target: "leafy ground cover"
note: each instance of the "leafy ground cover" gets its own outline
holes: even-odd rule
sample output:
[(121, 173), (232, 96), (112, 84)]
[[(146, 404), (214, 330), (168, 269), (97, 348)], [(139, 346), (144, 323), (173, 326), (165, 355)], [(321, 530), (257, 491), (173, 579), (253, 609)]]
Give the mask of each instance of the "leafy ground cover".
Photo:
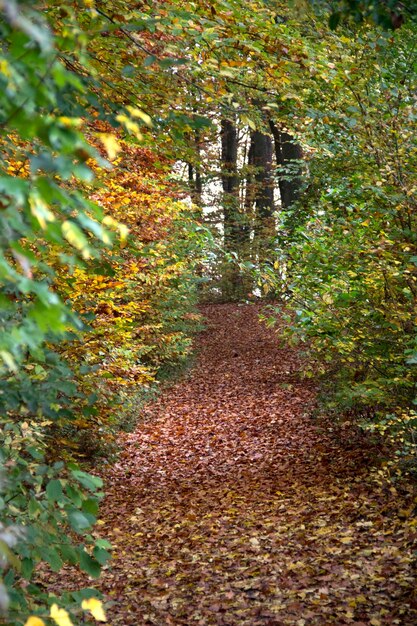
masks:
[[(387, 482), (382, 475), (379, 446), (354, 432), (310, 419), (315, 400), (314, 383), (301, 378), (302, 364), (296, 353), (281, 343), (275, 333), (258, 323), (258, 306), (229, 304), (204, 307), (208, 327), (200, 337), (198, 362), (194, 370), (146, 409), (145, 418), (133, 433), (122, 435), (124, 450), (117, 464), (104, 472), (108, 492), (101, 514), (100, 534), (110, 540), (114, 547), (113, 560), (99, 584), (109, 603), (108, 616), (113, 625), (145, 624), (314, 625), (346, 624), (379, 626), (391, 624), (414, 625), (417, 620), (414, 567), (416, 521), (412, 517), (414, 502), (413, 487), (405, 481)], [(67, 588), (75, 583), (69, 570), (61, 581)]]

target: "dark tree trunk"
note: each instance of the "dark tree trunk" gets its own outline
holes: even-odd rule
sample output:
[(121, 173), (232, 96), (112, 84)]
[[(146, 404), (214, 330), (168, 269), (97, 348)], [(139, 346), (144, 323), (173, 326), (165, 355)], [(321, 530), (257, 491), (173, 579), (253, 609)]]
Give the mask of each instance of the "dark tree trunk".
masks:
[(286, 209), (290, 207), (299, 197), (302, 185), (301, 168), (302, 167), (300, 162), (303, 158), (302, 148), (290, 134), (279, 129), (271, 119), (270, 126), (274, 139), (275, 150), (277, 165), (288, 170), (279, 177), (279, 185), (282, 208)]
[(202, 201), (201, 194), (202, 196), (202, 184), (201, 175), (200, 171), (198, 167), (193, 167), (193, 165), (189, 163), (188, 166), (188, 172), (189, 186), (192, 203), (200, 207), (201, 207)]
[(195, 131), (193, 135), (191, 135), (190, 140), (192, 141), (196, 156), (196, 164), (188, 163), (188, 176), (191, 199), (194, 204), (200, 207), (202, 206), (202, 181), (200, 167), (199, 163), (200, 159), (200, 135), (198, 131)]
[[(237, 252), (241, 258), (247, 258), (250, 241), (250, 230), (245, 212), (241, 210), (239, 194), (240, 182), (237, 163), (238, 153), (238, 135), (236, 125), (232, 120), (221, 119), (221, 174), (223, 193), (224, 234), (225, 248), (228, 252)], [(237, 265), (227, 263), (224, 269), (223, 278), (223, 296), (229, 299), (238, 300), (250, 291), (252, 286), (248, 281), (247, 277), (243, 276)]]
[(261, 263), (268, 258), (270, 241), (275, 232), (275, 221), (273, 216), (274, 208), (274, 185), (272, 161), (273, 149), (271, 136), (257, 130), (251, 133), (251, 143), (249, 154), (250, 175), (251, 179), (247, 185), (247, 201), (252, 204), (254, 211), (254, 236), (252, 246), (252, 261)]
[(246, 176), (245, 185), (244, 207), (245, 213), (248, 217), (252, 215), (255, 198), (255, 188), (254, 177), (252, 169), (253, 165), (253, 146), (252, 137), (250, 137), (249, 142), (249, 148), (247, 152), (246, 159), (246, 163), (248, 167), (248, 172)]
[(245, 241), (247, 228), (239, 209), (239, 178), (237, 168), (238, 142), (238, 137), (236, 125), (231, 121), (226, 119), (222, 119), (221, 124), (221, 150), (223, 201), (225, 244), (227, 250), (235, 250)]
[(222, 184), (224, 193), (232, 194), (236, 194), (238, 187), (237, 163), (238, 143), (237, 129), (234, 123), (226, 119), (222, 119), (221, 124), (221, 149), (222, 171)]
[(262, 221), (271, 217), (274, 210), (274, 187), (272, 171), (272, 158), (273, 150), (271, 137), (257, 130), (251, 133), (250, 161), (255, 170), (253, 176), (255, 185), (254, 198), (257, 214), (257, 221)]

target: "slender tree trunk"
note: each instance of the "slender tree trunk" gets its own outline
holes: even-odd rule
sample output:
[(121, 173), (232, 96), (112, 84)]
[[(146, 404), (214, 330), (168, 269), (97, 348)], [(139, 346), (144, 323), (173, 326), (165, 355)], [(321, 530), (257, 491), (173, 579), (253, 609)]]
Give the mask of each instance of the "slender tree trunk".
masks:
[(200, 207), (202, 206), (202, 183), (201, 172), (199, 163), (200, 159), (200, 135), (198, 131), (195, 131), (191, 138), (192, 144), (193, 142), (196, 156), (196, 164), (188, 163), (188, 175), (191, 199), (194, 204)]
[(254, 235), (252, 245), (252, 261), (259, 264), (268, 257), (269, 242), (275, 231), (275, 221), (273, 216), (274, 208), (274, 185), (272, 159), (273, 149), (271, 136), (257, 130), (251, 133), (251, 146), (249, 152), (250, 178), (247, 182), (247, 202), (252, 204), (254, 212)]
[(262, 222), (272, 216), (274, 209), (274, 185), (272, 171), (272, 160), (273, 150), (271, 137), (257, 130), (251, 134), (251, 161), (254, 168), (255, 194), (255, 201), (258, 221)]
[(202, 203), (202, 182), (201, 175), (200, 171), (198, 167), (194, 167), (190, 162), (188, 165), (188, 175), (190, 194), (192, 202), (197, 206), (201, 207)]
[[(250, 230), (246, 215), (240, 205), (240, 179), (238, 173), (238, 135), (235, 122), (228, 119), (221, 119), (221, 173), (223, 193), (224, 233), (225, 249), (229, 252), (236, 252), (241, 259), (247, 258), (250, 241)], [(223, 296), (234, 300), (239, 299), (251, 290), (251, 281), (249, 285), (247, 278), (242, 275), (238, 267), (227, 264), (224, 269), (223, 280)]]
[(238, 136), (235, 124), (224, 118), (221, 123), (222, 167), (223, 202), (224, 218), (224, 226), (226, 247), (235, 250), (245, 244), (249, 239), (249, 227), (245, 212), (241, 210), (239, 190), (240, 186), (240, 179), (238, 173), (237, 163), (238, 147)]
[(289, 171), (279, 176), (279, 185), (282, 209), (288, 209), (299, 197), (302, 185), (301, 170), (301, 164), (300, 162), (303, 158), (302, 148), (290, 134), (279, 129), (274, 122), (270, 120), (270, 126), (274, 139), (275, 152), (277, 165), (282, 168), (284, 168)]
[(239, 200), (239, 180), (237, 172), (237, 164), (238, 142), (237, 130), (234, 123), (226, 119), (222, 119), (221, 124), (221, 171), (223, 194), (224, 229), (226, 249), (234, 249), (238, 241), (238, 229), (237, 216)]

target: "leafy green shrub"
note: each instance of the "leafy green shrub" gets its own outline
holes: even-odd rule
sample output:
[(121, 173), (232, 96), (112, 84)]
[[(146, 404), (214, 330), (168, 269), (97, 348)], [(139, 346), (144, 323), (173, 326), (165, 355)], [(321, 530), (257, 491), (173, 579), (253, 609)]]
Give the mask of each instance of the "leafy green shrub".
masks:
[(56, 600), (36, 578), (36, 568), (41, 564), (46, 565), (56, 573), (66, 564), (78, 566), (94, 579), (99, 575), (101, 566), (108, 560), (110, 546), (107, 541), (93, 538), (89, 533), (96, 520), (103, 481), (86, 473), (73, 464), (69, 464), (65, 467), (63, 462), (47, 464), (45, 460), (46, 441), (43, 431), (46, 424), (42, 422), (24, 421), (16, 425), (3, 418), (1, 433), (0, 463), (7, 472), (2, 478), (2, 490), (0, 502), (2, 521), (0, 545), (3, 562), (3, 584), (8, 590), (9, 601), (8, 612), (9, 623), (23, 624), (29, 614), (44, 614), (45, 606), (51, 606)]
[(86, 161), (90, 156), (105, 162), (82, 134), (79, 120), (72, 116), (73, 104), (83, 99), (81, 81), (65, 67), (60, 55), (65, 51), (83, 55), (78, 28), (68, 30), (58, 53), (57, 43), (42, 17), (29, 3), (6, 2), (1, 5), (0, 34), (3, 42), (0, 53), (0, 233), (0, 403), (2, 412), (0, 449), (1, 479), (0, 522), (1, 606), (8, 624), (23, 624), (31, 613), (43, 615), (53, 599), (36, 579), (38, 568), (57, 571), (66, 563), (79, 566), (91, 576), (98, 576), (101, 564), (108, 559), (108, 544), (93, 539), (89, 532), (96, 518), (101, 482), (76, 467), (51, 460), (46, 446), (57, 422), (72, 417), (74, 405), (88, 406), (88, 399), (82, 396), (73, 383), (71, 369), (53, 350), (53, 346), (83, 328), (83, 323), (59, 297), (53, 287), (54, 271), (50, 250), (62, 265), (80, 265), (87, 258), (99, 256), (99, 249), (111, 243), (115, 236), (102, 224), (103, 212), (76, 189), (80, 181), (92, 180), (93, 173)]
[(354, 34), (345, 31), (341, 37), (327, 32), (326, 53), (316, 47), (314, 82), (306, 84), (304, 98), (308, 117), (305, 127), (308, 164), (308, 190), (298, 205), (281, 215), (281, 272), (276, 272), (277, 291), (285, 295), (289, 338), (304, 345), (310, 357), (310, 375), (321, 374), (327, 406), (342, 414), (356, 415), (358, 421), (395, 437), (397, 441), (414, 437), (412, 426), (414, 419), (403, 420), (413, 406), (417, 378), (414, 364), (416, 328), (415, 306), (417, 291), (417, 228), (414, 199), (417, 182), (414, 90), (417, 85), (417, 72), (409, 63), (414, 38), (410, 29), (404, 27), (397, 35), (387, 36), (377, 28), (371, 30), (364, 27)]

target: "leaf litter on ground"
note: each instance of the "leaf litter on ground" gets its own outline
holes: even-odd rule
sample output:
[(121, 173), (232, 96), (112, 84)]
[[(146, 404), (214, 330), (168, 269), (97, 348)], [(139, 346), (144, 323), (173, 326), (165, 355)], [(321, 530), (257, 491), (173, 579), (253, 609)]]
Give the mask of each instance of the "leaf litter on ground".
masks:
[(302, 378), (302, 360), (295, 350), (281, 344), (278, 335), (258, 322), (259, 306), (227, 304), (204, 306), (207, 326), (199, 339), (197, 364), (190, 374), (165, 391), (157, 401), (147, 406), (135, 433), (122, 435), (123, 451), (116, 465), (104, 471), (107, 496), (101, 514), (100, 535), (110, 540), (114, 548), (112, 561), (98, 585), (109, 603), (108, 616), (112, 625), (269, 625), (274, 626), (387, 625), (415, 626), (417, 622), (417, 601), (415, 585), (415, 552), (417, 522), (413, 516), (415, 496), (412, 484), (403, 482), (394, 487), (378, 475), (376, 446), (355, 431), (348, 433), (329, 422), (318, 422), (310, 418), (316, 397), (313, 381)]

